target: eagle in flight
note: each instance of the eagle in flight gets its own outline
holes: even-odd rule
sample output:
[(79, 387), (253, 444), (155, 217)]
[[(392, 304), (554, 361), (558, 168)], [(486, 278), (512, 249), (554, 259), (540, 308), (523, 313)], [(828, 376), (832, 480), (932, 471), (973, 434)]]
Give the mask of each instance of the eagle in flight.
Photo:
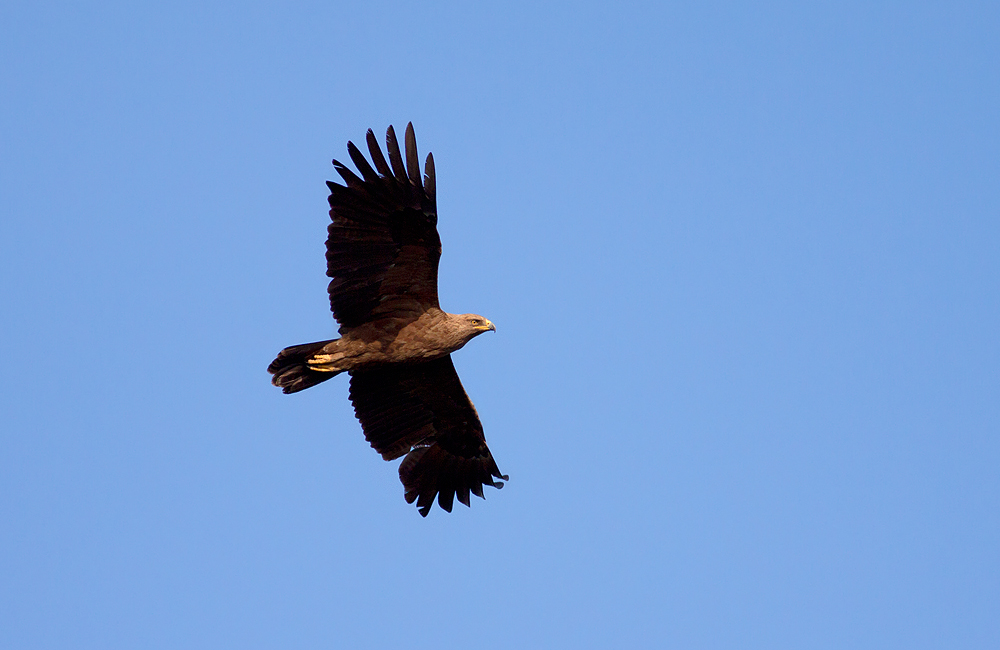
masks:
[(398, 470), (407, 503), (415, 503), (421, 515), (427, 516), (435, 500), (450, 513), (455, 497), (468, 507), (471, 493), (483, 498), (483, 485), (501, 488), (508, 477), (501, 474), (487, 446), (481, 422), (458, 377), (450, 355), (478, 335), (496, 328), (487, 318), (473, 314), (450, 314), (439, 307), (437, 279), (441, 245), (438, 233), (433, 155), (427, 155), (422, 179), (412, 123), (405, 130), (405, 163), (392, 125), (386, 130), (387, 162), (371, 129), (366, 133), (367, 144), (374, 168), (351, 141), (346, 147), (361, 177), (336, 160), (332, 162), (346, 186), (328, 181), (330, 212), (326, 255), (331, 309), (339, 327), (340, 338), (292, 346), (282, 350), (268, 368), (273, 384), (287, 393), (299, 392), (346, 371), (350, 376), (350, 399), (368, 442), (386, 461), (405, 456)]

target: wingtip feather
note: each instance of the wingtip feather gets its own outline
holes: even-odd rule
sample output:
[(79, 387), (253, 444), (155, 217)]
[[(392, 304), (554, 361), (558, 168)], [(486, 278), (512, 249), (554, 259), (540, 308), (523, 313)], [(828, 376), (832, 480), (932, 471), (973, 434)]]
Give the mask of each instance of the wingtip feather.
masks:
[(352, 141), (348, 141), (347, 147), (350, 156), (355, 165), (362, 175), (366, 182), (371, 182), (377, 179), (378, 175), (361, 152)]
[(436, 196), (436, 177), (434, 161), (432, 153), (428, 153), (425, 163), (424, 176), (424, 188), (425, 192), (430, 199), (434, 200)]
[(381, 175), (385, 177), (393, 176), (392, 171), (387, 162), (382, 152), (377, 139), (372, 129), (369, 129), (366, 134), (366, 140), (371, 158), (375, 166)]
[(387, 128), (386, 137), (386, 142), (388, 154), (393, 172), (396, 179), (401, 182), (406, 182), (408, 178), (407, 176), (399, 146), (393, 126), (391, 125)]
[(420, 187), (421, 185), (418, 153), (412, 121), (407, 124), (404, 136), (405, 142), (406, 165), (409, 180), (415, 186)]
[(363, 180), (359, 177), (345, 165), (338, 160), (334, 159), (332, 162), (338, 174), (342, 177), (349, 187), (363, 184)]

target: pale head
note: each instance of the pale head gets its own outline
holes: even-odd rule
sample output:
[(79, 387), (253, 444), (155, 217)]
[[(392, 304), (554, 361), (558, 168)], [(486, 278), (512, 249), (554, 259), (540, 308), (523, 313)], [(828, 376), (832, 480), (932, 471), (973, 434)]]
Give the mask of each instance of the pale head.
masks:
[(466, 330), (470, 332), (469, 338), (488, 331), (496, 331), (494, 324), (489, 320), (482, 316), (475, 314), (463, 314), (459, 316), (465, 324)]
[(494, 324), (488, 319), (482, 316), (475, 314), (448, 314), (447, 317), (449, 327), (460, 340), (462, 346), (476, 336), (487, 331), (496, 331)]

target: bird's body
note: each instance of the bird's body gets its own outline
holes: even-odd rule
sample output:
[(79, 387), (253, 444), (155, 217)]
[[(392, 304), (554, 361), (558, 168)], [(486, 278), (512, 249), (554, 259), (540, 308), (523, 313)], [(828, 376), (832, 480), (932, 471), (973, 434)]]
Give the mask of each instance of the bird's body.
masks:
[[(279, 365), (273, 369), (275, 384), (284, 388), (292, 387), (283, 374), (294, 367), (278, 363), (308, 348), (308, 353), (303, 359), (309, 371), (333, 374), (316, 377), (321, 381), (345, 371), (357, 371), (389, 364), (416, 363), (434, 360), (458, 350), (476, 335), (496, 328), (484, 317), (472, 314), (456, 315), (432, 308), (410, 322), (400, 322), (387, 319), (350, 328), (338, 339), (286, 348), (274, 362)], [(285, 390), (290, 393), (297, 390)]]
[(496, 329), (489, 320), (474, 314), (450, 314), (440, 309), (437, 296), (437, 268), (441, 250), (438, 238), (433, 157), (428, 155), (421, 185), (412, 125), (407, 126), (405, 167), (392, 126), (387, 131), (388, 163), (384, 158), (372, 131), (368, 130), (367, 141), (375, 170), (350, 141), (347, 148), (363, 179), (334, 161), (347, 186), (330, 183), (331, 222), (327, 244), (330, 305), (340, 327), (341, 338), (293, 346), (282, 350), (269, 367), (273, 383), (287, 393), (300, 391), (346, 371), (351, 375), (351, 399), (368, 441), (387, 461), (405, 455), (399, 470), (408, 503), (416, 501), (421, 514), (427, 516), (436, 495), (441, 506), (450, 512), (454, 497), (469, 506), (469, 492), (482, 497), (482, 486), (503, 487), (495, 478), (503, 479), (487, 447), (478, 415), (461, 385), (449, 356), (477, 335)]

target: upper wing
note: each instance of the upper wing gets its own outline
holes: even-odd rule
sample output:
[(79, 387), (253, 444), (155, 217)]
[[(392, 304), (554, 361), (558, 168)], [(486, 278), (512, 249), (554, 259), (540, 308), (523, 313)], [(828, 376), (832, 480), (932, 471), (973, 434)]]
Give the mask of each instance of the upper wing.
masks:
[(327, 275), (332, 278), (328, 288), (332, 310), (342, 330), (385, 317), (412, 320), (431, 307), (438, 307), (437, 274), (441, 246), (436, 227), (435, 173), (432, 154), (427, 156), (422, 185), (412, 122), (405, 131), (406, 157), (405, 167), (392, 125), (387, 130), (387, 147), (391, 166), (387, 163), (371, 129), (367, 133), (367, 143), (375, 170), (352, 142), (347, 143), (349, 154), (361, 174), (361, 179), (336, 159), (332, 162), (347, 186), (328, 181), (331, 223), (328, 229), (327, 250)]
[(460, 502), (468, 506), (470, 492), (483, 498), (482, 486), (503, 487), (494, 477), (508, 481), (507, 476), (501, 474), (486, 444), (482, 426), (475, 409), (462, 386), (449, 355), (429, 362), (416, 364), (396, 364), (382, 368), (351, 372), (350, 397), (367, 440), (387, 461), (406, 454), (399, 471), (408, 504), (416, 501), (421, 514), (427, 516), (437, 494), (439, 505), (450, 513), (456, 493)]

